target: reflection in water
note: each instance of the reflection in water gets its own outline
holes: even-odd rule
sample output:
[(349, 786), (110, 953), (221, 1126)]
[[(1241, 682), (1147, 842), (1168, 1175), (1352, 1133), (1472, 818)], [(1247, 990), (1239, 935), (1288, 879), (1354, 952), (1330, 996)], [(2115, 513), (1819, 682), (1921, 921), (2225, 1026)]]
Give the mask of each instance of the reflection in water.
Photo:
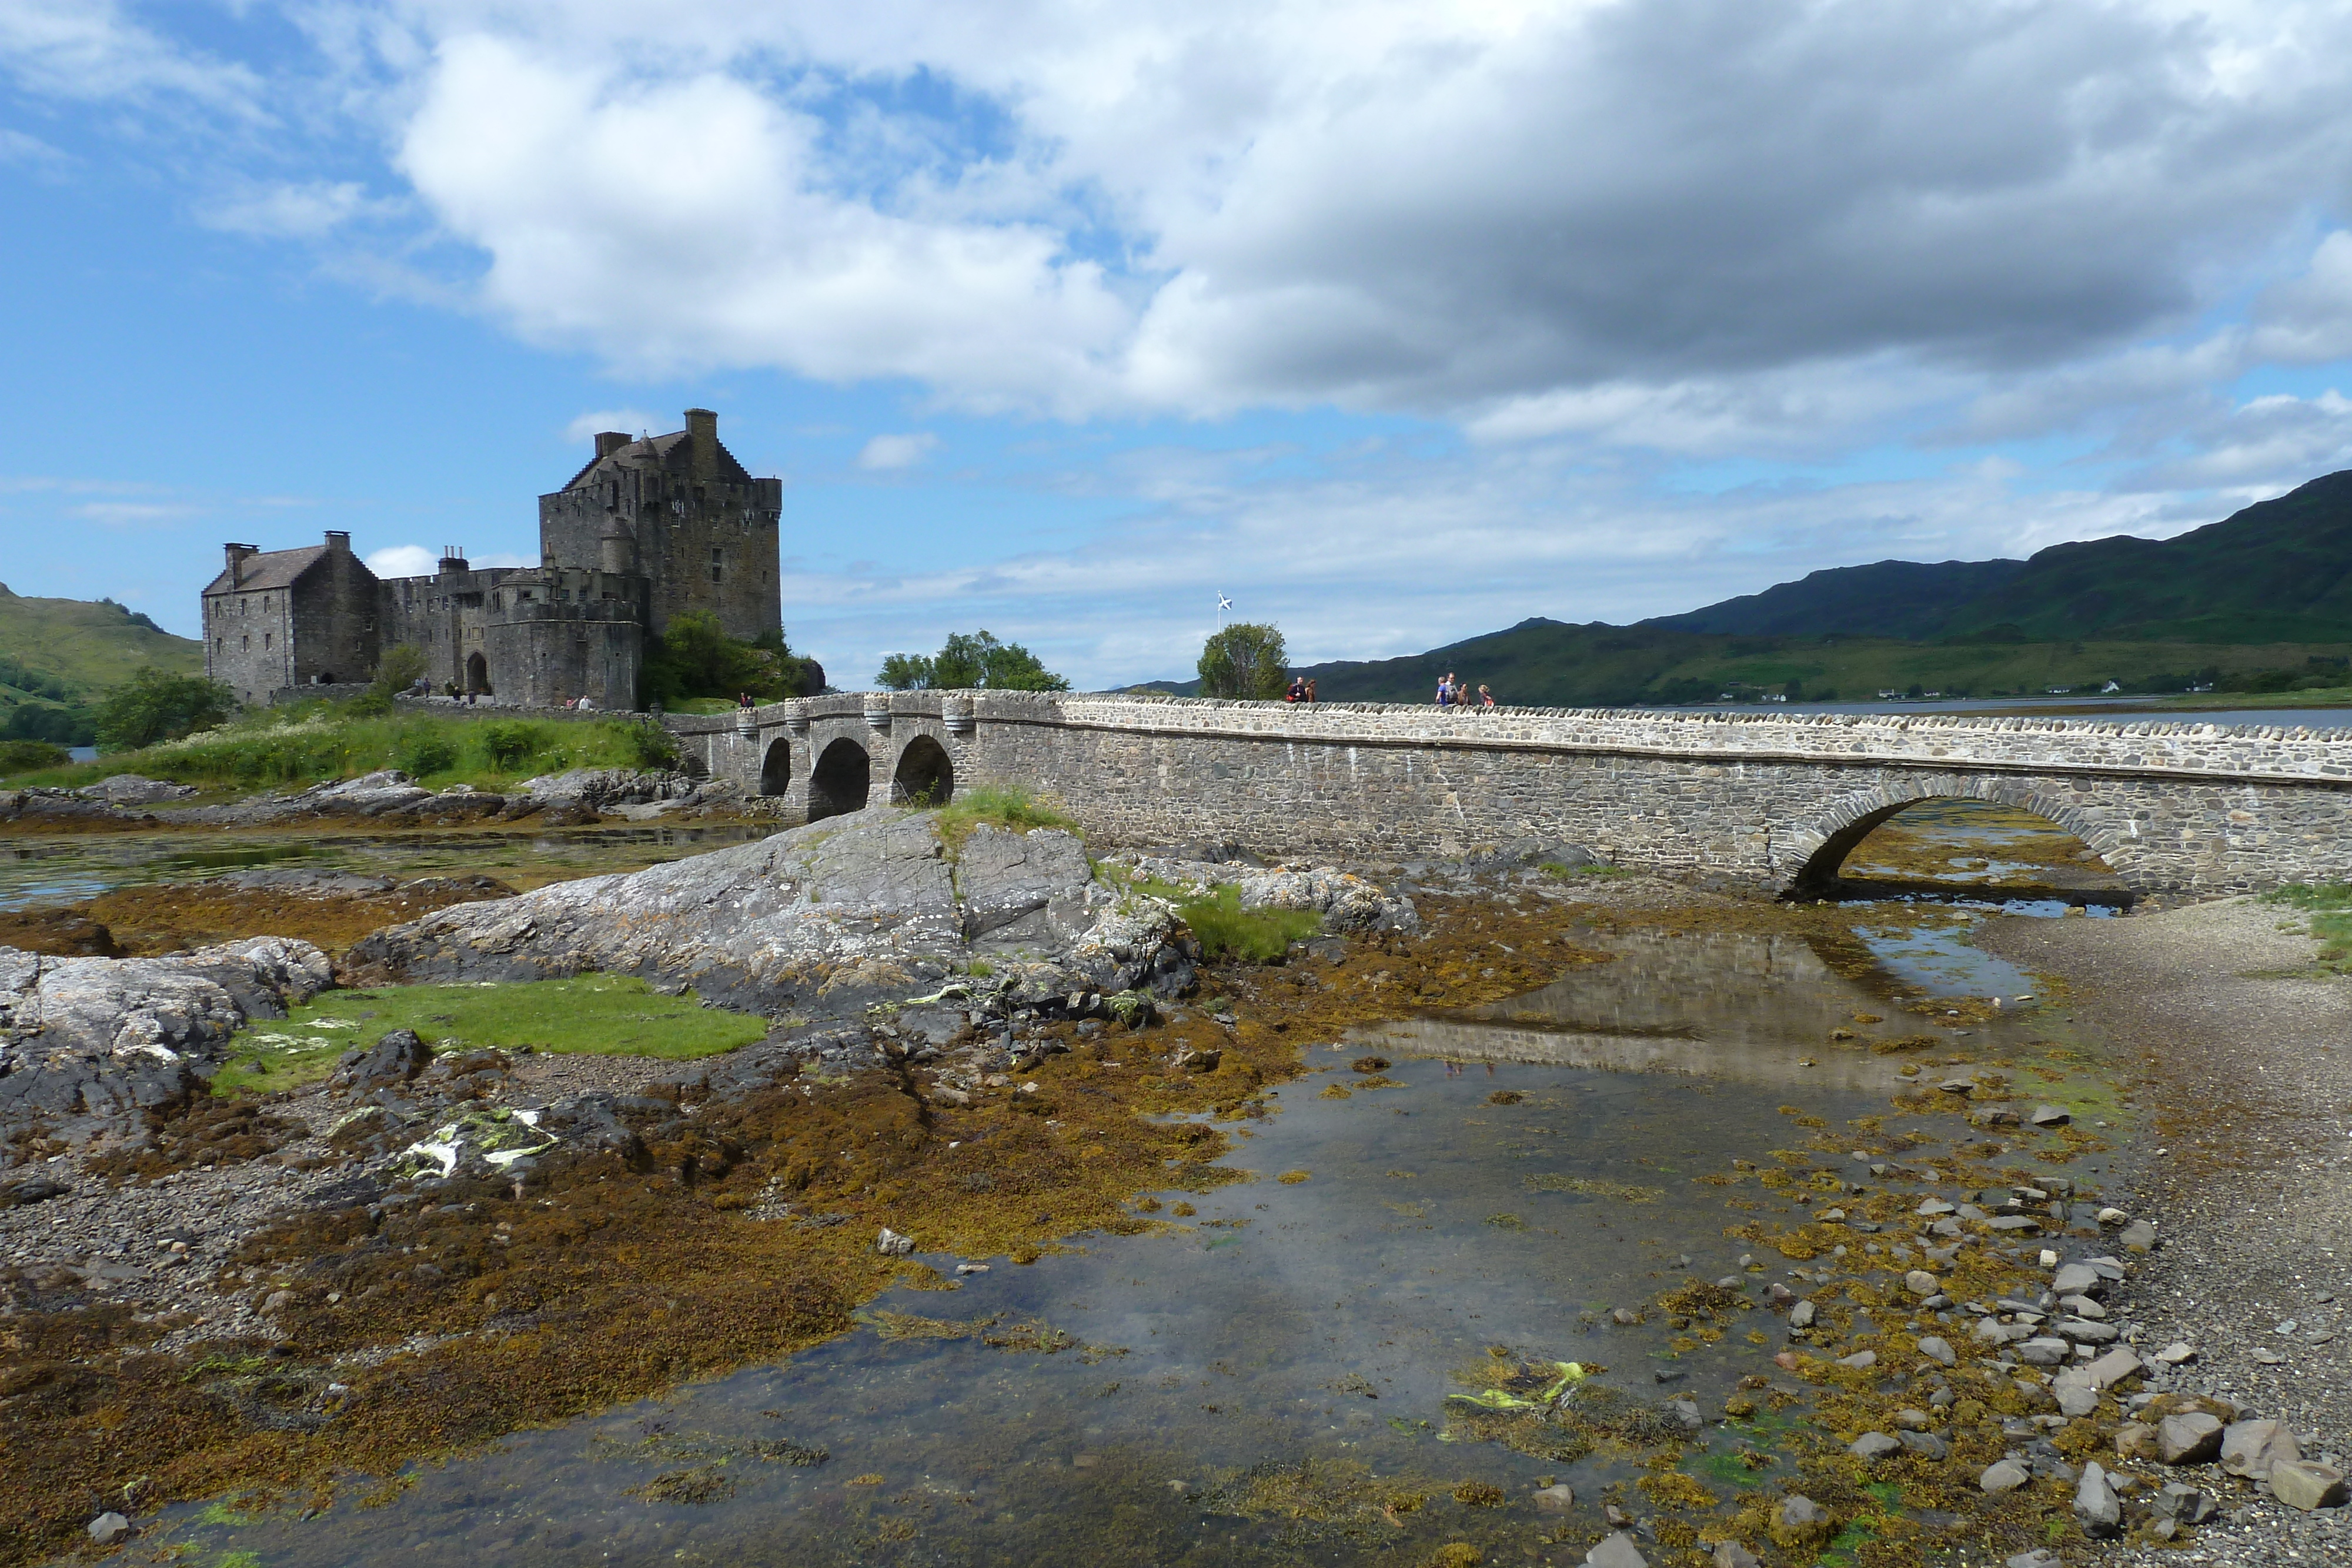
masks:
[(677, 827), (594, 827), (552, 831), (371, 833), (331, 831), (0, 835), (0, 909), (78, 902), (121, 886), (196, 880), (259, 866), (306, 866), (408, 877), (457, 873), (491, 874), (522, 890), (551, 881), (635, 869), (768, 835), (771, 827), (731, 823)]
[(1917, 802), (1889, 817), (1852, 850), (1835, 873), (1841, 894), (1852, 898), (1953, 889), (1979, 896), (1990, 890), (2042, 891), (2074, 903), (2129, 903), (2129, 887), (2086, 844), (2051, 820), (2011, 805), (1968, 799), (1940, 799)]
[[(1603, 1382), (1643, 1402), (1685, 1395), (1713, 1410), (1770, 1352), (1737, 1335), (1675, 1353), (1664, 1320), (1620, 1328), (1607, 1315), (1693, 1273), (1713, 1279), (1738, 1269), (1724, 1189), (1695, 1180), (1791, 1140), (1782, 1105), (1835, 1126), (1887, 1110), (1884, 1079), (1789, 1069), (1856, 1010), (1886, 1011), (1887, 977), (1844, 977), (1801, 942), (1774, 937), (1625, 937), (1614, 962), (1580, 967), (1570, 981), (1437, 1025), (1452, 1061), (1397, 1059), (1375, 1079), (1347, 1071), (1360, 1043), (1311, 1047), (1316, 1071), (1284, 1089), (1281, 1114), (1246, 1134), (1231, 1163), (1262, 1173), (1306, 1171), (1304, 1182), (1257, 1180), (1194, 1197), (1199, 1213), (1154, 1235), (1084, 1238), (1083, 1249), (1016, 1267), (1001, 1259), (953, 1292), (894, 1292), (877, 1305), (933, 1324), (886, 1320), (799, 1356), (550, 1431), (518, 1434), (491, 1453), (415, 1471), (409, 1490), (380, 1509), (341, 1501), (322, 1520), (220, 1524), (183, 1510), (175, 1539), (200, 1554), (250, 1551), (270, 1564), (669, 1563), (1226, 1564), (1422, 1561), (1450, 1539), (1518, 1556), (1530, 1536), (1528, 1509), (1467, 1510), (1447, 1497), (1467, 1477), (1524, 1498), (1540, 1474), (1570, 1482), (1581, 1499), (1633, 1472), (1623, 1457), (1544, 1463), (1487, 1444), (1439, 1442), (1453, 1372), (1495, 1346), (1608, 1365)], [(1300, 1487), (1331, 1506), (1246, 1511), (1212, 1485), (1266, 1462), (1313, 1467)], [(1428, 1490), (1431, 1506), (1386, 1520), (1360, 1502), (1375, 1476), (1382, 1488)], [(2024, 1030), (2006, 1018), (1978, 1026), (1974, 1045), (2017, 1051)], [(1516, 1056), (1534, 1040), (1560, 1043), (1542, 1065), (1463, 1058)], [(823, 1465), (786, 1463), (782, 1446), (828, 1451)], [(1402, 1026), (1379, 1042), (1434, 1040)]]

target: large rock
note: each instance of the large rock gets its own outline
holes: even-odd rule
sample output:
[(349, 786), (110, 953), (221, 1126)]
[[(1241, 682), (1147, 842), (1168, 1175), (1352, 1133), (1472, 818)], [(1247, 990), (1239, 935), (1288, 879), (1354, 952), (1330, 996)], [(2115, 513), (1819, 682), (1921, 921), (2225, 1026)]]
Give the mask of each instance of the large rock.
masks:
[(2342, 1506), (2348, 1500), (2346, 1477), (2340, 1469), (2316, 1461), (2290, 1460), (2280, 1462), (2271, 1469), (2268, 1479), (2274, 1498), (2288, 1506), (2304, 1511)]
[(2222, 1434), (2218, 1450), (2222, 1470), (2232, 1475), (2255, 1479), (2266, 1477), (2278, 1463), (2301, 1459), (2302, 1456), (2296, 1441), (2282, 1423), (2265, 1418), (2231, 1423)]
[(177, 1105), (200, 1089), (234, 1032), (252, 1019), (278, 1019), (331, 982), (331, 966), (323, 952), (305, 942), (262, 936), (168, 957), (122, 959), (41, 957), (0, 947), (0, 1137), (30, 1125)]
[(1232, 884), (1242, 907), (1288, 909), (1318, 914), (1328, 930), (1413, 929), (1419, 918), (1409, 900), (1393, 896), (1371, 882), (1349, 873), (1328, 868), (1280, 865), (1268, 869), (1234, 862), (1213, 864), (1145, 856), (1132, 862), (1136, 874), (1181, 888), (1202, 891)]
[(2157, 1456), (2163, 1464), (2178, 1466), (2208, 1462), (2220, 1455), (2223, 1435), (2223, 1424), (2215, 1416), (2199, 1411), (2166, 1416), (2158, 1424)]
[[(1024, 1007), (1060, 1007), (1069, 998), (1150, 989), (1171, 996), (1189, 988), (1192, 974), (1169, 906), (1097, 881), (1076, 836), (1045, 828), (1023, 834), (982, 825), (951, 855), (930, 814), (878, 807), (637, 873), (558, 883), (499, 903), (456, 906), (364, 938), (349, 959), (359, 973), (404, 980), (543, 978), (602, 970), (692, 987), (706, 999), (767, 1012), (790, 1000), (867, 996), (970, 964), (975, 935), (989, 945), (989, 985), (957, 981), (930, 999), (969, 1000), (981, 988)], [(1028, 961), (1004, 961), (1002, 947), (1015, 941), (1032, 953)]]
[(73, 791), (83, 799), (99, 800), (116, 805), (149, 805), (189, 798), (199, 792), (194, 787), (156, 780), (131, 774), (117, 774), (109, 777)]
[(1629, 1534), (1618, 1531), (1606, 1536), (1588, 1552), (1585, 1560), (1588, 1568), (1647, 1568), (1646, 1560)]
[(2120, 1501), (2102, 1466), (2095, 1461), (2086, 1466), (2082, 1475), (2074, 1502), (2074, 1512), (2086, 1532), (2095, 1536), (2116, 1534), (2121, 1528), (2122, 1511)]

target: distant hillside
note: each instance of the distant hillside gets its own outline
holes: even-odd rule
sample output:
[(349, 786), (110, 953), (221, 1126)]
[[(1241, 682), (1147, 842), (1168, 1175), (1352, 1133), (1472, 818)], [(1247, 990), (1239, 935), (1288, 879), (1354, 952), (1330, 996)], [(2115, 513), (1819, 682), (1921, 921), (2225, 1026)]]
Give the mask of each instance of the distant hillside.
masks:
[(2227, 644), (2324, 642), (2352, 635), (2352, 469), (2315, 479), (2293, 491), (2172, 539), (2156, 542), (2126, 536), (2052, 547), (2025, 560), (1927, 563), (1891, 561), (1814, 572), (1801, 580), (1641, 624), (1680, 632), (1820, 636), (1832, 633), (1907, 639), (2047, 641), (2098, 634), (2109, 641), (2165, 641)]
[(1339, 662), (1306, 667), (1322, 700), (1429, 702), (1440, 675), (1453, 671), (1472, 685), (1486, 683), (1502, 704), (1573, 706), (1694, 704), (1784, 694), (1795, 700), (1868, 699), (1883, 689), (1984, 696), (2040, 694), (2053, 686), (2098, 686), (2112, 679), (2128, 692), (2179, 692), (2194, 683), (2217, 681), (2238, 689), (2283, 689), (2299, 677), (2318, 684), (2342, 684), (2352, 654), (2352, 627), (2336, 643), (2235, 645), (2118, 641), (1932, 643), (1885, 639), (1702, 635), (1652, 626), (1570, 625), (1540, 618), (1417, 655), (1377, 662)]
[(2023, 560), (1998, 559), (1980, 562), (1948, 561), (1936, 564), (1887, 560), (1870, 565), (1821, 570), (1802, 579), (1681, 614), (1652, 618), (1639, 624), (1680, 632), (1744, 635), (1821, 635), (1830, 633), (1921, 641), (1939, 636), (1953, 615), (2004, 588), (2029, 566)]
[(201, 643), (160, 631), (150, 620), (106, 599), (96, 602), (18, 596), (0, 584), (0, 737), (45, 738), (70, 745), (85, 741), (89, 734), (89, 706), (144, 664), (177, 673), (200, 673), (204, 665)]

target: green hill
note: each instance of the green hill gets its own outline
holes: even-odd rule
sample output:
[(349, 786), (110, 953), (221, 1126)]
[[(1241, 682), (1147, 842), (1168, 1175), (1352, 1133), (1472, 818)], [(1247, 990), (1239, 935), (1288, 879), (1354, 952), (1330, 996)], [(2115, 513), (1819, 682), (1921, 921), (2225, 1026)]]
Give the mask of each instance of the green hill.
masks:
[(62, 744), (86, 743), (90, 733), (88, 709), (100, 696), (145, 664), (184, 674), (203, 671), (202, 643), (163, 632), (152, 621), (106, 599), (95, 602), (18, 596), (0, 584), (0, 737), (48, 739)]
[(2161, 542), (2124, 536), (2052, 547), (2025, 560), (1927, 563), (1891, 561), (1818, 571), (1799, 581), (1642, 624), (1673, 631), (1742, 634), (1845, 634), (1916, 640), (2053, 641), (2097, 634), (2109, 641), (2164, 641), (2224, 644), (2321, 643), (2352, 637), (2352, 469), (2326, 476), (2205, 527)]
[(1572, 625), (1537, 618), (1509, 629), (1412, 656), (1378, 662), (1340, 662), (1306, 667), (1324, 701), (1431, 701), (1438, 677), (1451, 670), (1471, 685), (1487, 684), (1501, 703), (1530, 706), (1591, 706), (1706, 703), (1727, 695), (1789, 695), (1795, 700), (1869, 699), (1881, 690), (1978, 696), (2042, 694), (2053, 686), (2096, 688), (2112, 680), (2132, 692), (2180, 692), (2194, 683), (2214, 682), (2226, 689), (2276, 690), (2305, 678), (2313, 685), (2340, 683), (2352, 653), (2352, 635), (2333, 643), (2210, 644), (2129, 641), (1935, 643), (1877, 638), (1706, 635), (1652, 626)]

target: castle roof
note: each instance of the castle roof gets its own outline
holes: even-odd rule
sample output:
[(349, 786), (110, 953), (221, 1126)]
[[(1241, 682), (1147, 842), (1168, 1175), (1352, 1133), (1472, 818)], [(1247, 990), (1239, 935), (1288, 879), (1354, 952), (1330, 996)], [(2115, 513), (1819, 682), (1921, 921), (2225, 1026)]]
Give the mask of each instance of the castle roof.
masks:
[(232, 585), (226, 567), (204, 590), (204, 595), (290, 588), (294, 581), (329, 552), (327, 546), (318, 545), (255, 554), (245, 557), (238, 580)]
[[(690, 474), (693, 465), (692, 432), (682, 430), (630, 443), (593, 459), (566, 484), (564, 490), (580, 489), (616, 475), (621, 469), (656, 469), (684, 476)], [(717, 478), (724, 484), (749, 484), (752, 476), (714, 435), (717, 451)]]

